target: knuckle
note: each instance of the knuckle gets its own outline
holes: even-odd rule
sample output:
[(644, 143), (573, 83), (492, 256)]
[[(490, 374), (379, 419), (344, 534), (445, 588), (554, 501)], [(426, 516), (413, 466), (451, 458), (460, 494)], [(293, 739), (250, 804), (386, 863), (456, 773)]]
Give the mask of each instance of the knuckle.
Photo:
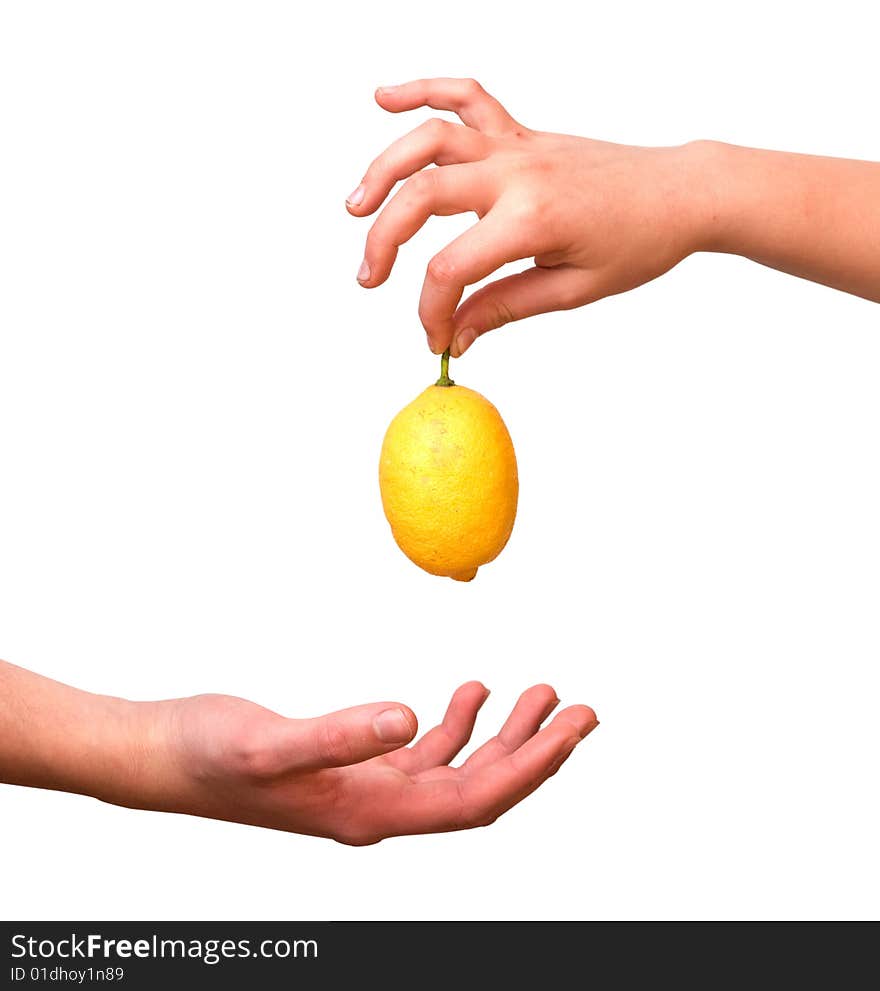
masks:
[(265, 746), (264, 742), (255, 733), (246, 731), (237, 738), (235, 745), (236, 760), (240, 771), (247, 776), (255, 778), (261, 778), (273, 776), (277, 771), (277, 759), (273, 751)]
[(427, 273), (430, 280), (442, 286), (452, 286), (456, 281), (458, 268), (452, 256), (441, 252), (433, 257), (428, 264), (427, 269)]
[(316, 731), (316, 753), (319, 760), (329, 766), (342, 765), (352, 762), (354, 756), (350, 740), (344, 730), (335, 722), (331, 720), (324, 720), (319, 725)]
[(539, 197), (532, 193), (525, 193), (520, 196), (512, 207), (513, 219), (515, 223), (532, 227), (540, 220), (544, 212), (544, 206)]
[(517, 319), (510, 307), (503, 299), (497, 299), (490, 302), (487, 307), (486, 320), (487, 329), (491, 330), (498, 329), (509, 323), (513, 322)]
[(474, 78), (470, 77), (462, 79), (462, 89), (470, 96), (476, 96), (484, 92), (482, 85)]
[(415, 173), (405, 181), (401, 191), (410, 198), (421, 199), (427, 197), (434, 190), (436, 183), (436, 177), (433, 169), (426, 169)]
[(533, 154), (523, 153), (515, 156), (515, 165), (520, 174), (530, 177), (542, 177), (546, 178), (552, 175), (557, 169), (557, 162), (550, 156), (542, 154)]
[(435, 117), (428, 120), (421, 125), (421, 129), (431, 138), (441, 138), (445, 135), (449, 126), (448, 122), (440, 118)]

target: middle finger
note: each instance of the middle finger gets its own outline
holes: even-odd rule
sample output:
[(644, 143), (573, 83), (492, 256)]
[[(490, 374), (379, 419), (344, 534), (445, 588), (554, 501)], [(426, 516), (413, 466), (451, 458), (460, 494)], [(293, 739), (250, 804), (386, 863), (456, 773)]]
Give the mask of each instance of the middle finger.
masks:
[(529, 739), (537, 733), (544, 721), (558, 704), (559, 700), (553, 688), (545, 684), (540, 684), (530, 688), (523, 692), (498, 735), (477, 749), (462, 765), (462, 770), (471, 773), (513, 753)]
[(358, 280), (363, 286), (371, 288), (380, 285), (387, 279), (396, 258), (398, 248), (415, 234), (432, 215), (444, 216), (468, 212), (485, 213), (491, 207), (492, 186), (488, 172), (476, 164), (462, 164), (424, 170), (410, 177), (379, 214), (367, 237), (363, 267), (358, 275)]

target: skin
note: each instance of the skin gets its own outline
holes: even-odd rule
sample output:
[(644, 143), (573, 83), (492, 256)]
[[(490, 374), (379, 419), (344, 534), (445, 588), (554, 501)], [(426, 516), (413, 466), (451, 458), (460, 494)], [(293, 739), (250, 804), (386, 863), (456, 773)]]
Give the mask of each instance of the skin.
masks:
[[(378, 287), (388, 278), (398, 251), (432, 216), (474, 212), (479, 221), (434, 256), (428, 265), (418, 309), (432, 351), (460, 356), (478, 336), (512, 321), (545, 312), (574, 308), (635, 287), (660, 276), (697, 250), (739, 254), (770, 267), (880, 302), (880, 163), (757, 150), (701, 140), (676, 147), (637, 147), (537, 131), (521, 125), (473, 79), (425, 79), (376, 90), (375, 99), (392, 114), (424, 107), (455, 112), (462, 123), (430, 119), (394, 143), (374, 160), (346, 204), (351, 215), (365, 217), (382, 208), (369, 232), (358, 280), (366, 288)], [(465, 288), (487, 278), (506, 263), (533, 257), (534, 267), (484, 286), (462, 301)], [(388, 199), (398, 180), (402, 187)]]
[(442, 722), (409, 746), (417, 731), (416, 717), (407, 706), (389, 701), (363, 705), (315, 718), (290, 719), (243, 699), (215, 694), (154, 702), (135, 702), (81, 691), (0, 660), (0, 782), (79, 793), (127, 807), (188, 814), (331, 838), (348, 845), (368, 845), (390, 836), (466, 829), (490, 824), (550, 778), (597, 723), (594, 710), (579, 704), (564, 709), (542, 728), (559, 701), (550, 685), (536, 685), (522, 694), (500, 732), (455, 768), (450, 763), (469, 741), (478, 712), (489, 693), (478, 681), (464, 684), (454, 694)]

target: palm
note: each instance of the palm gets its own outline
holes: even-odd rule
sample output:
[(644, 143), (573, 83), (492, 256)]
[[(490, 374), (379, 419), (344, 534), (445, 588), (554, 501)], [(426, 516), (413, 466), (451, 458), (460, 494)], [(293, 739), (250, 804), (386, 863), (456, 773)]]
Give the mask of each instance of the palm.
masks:
[(539, 727), (559, 702), (552, 688), (538, 684), (522, 695), (501, 730), (458, 767), (449, 765), (470, 739), (478, 711), (489, 693), (481, 684), (471, 681), (456, 690), (443, 720), (410, 747), (396, 747), (381, 755), (360, 759), (358, 747), (367, 746), (358, 734), (365, 715), (372, 715), (380, 706), (364, 706), (312, 720), (290, 720), (245, 700), (224, 696), (201, 696), (180, 701), (176, 719), (184, 753), (192, 778), (199, 782), (195, 813), (329, 837), (358, 846), (393, 835), (453, 830), (488, 824), (534, 790), (557, 770), (579, 740), (596, 725), (595, 713), (585, 706), (571, 706), (559, 713), (545, 729)]

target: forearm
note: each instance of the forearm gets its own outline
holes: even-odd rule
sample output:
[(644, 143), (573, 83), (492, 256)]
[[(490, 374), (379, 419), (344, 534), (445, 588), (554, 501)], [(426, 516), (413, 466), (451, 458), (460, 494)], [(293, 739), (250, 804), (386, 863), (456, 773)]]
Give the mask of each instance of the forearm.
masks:
[(86, 794), (118, 804), (145, 806), (160, 789), (157, 738), (152, 728), (151, 703), (140, 703), (84, 692), (0, 660), (0, 782)]
[(712, 142), (697, 142), (694, 153), (701, 156), (706, 185), (703, 226), (698, 236), (698, 249), (739, 254), (773, 268), (880, 302), (880, 163), (760, 150)]

